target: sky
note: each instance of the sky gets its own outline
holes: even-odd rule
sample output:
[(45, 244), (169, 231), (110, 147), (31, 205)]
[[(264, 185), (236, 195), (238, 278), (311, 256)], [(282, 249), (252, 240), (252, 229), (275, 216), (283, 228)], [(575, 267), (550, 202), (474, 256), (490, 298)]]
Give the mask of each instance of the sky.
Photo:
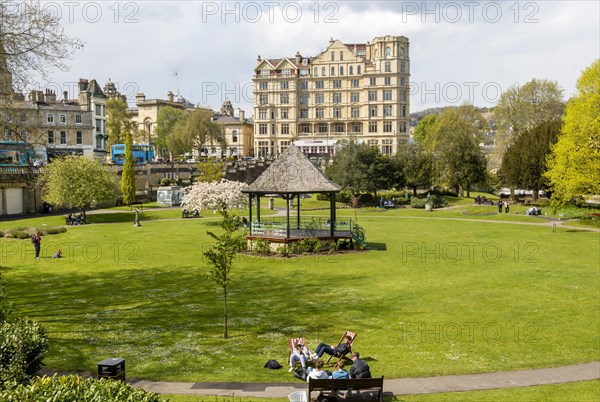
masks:
[(331, 37), (346, 43), (364, 43), (376, 37), (388, 35), (407, 36), (410, 42), (410, 108), (413, 113), (427, 108), (457, 105), (468, 102), (481, 107), (495, 105), (502, 92), (514, 85), (521, 85), (535, 78), (557, 81), (564, 90), (565, 100), (574, 95), (576, 81), (582, 71), (600, 56), (600, 1), (588, 1), (271, 1), (66, 1), (42, 1), (46, 9), (61, 17), (66, 34), (80, 38), (86, 45), (74, 55), (68, 72), (54, 72), (51, 84), (41, 84), (56, 89), (59, 95), (65, 90), (74, 95), (78, 78), (96, 79), (102, 87), (110, 78), (133, 105), (136, 92), (144, 92), (147, 98), (165, 98), (168, 91), (178, 92), (193, 103), (218, 110), (225, 99), (229, 99), (235, 108), (245, 109), (247, 118), (253, 114), (252, 75), (259, 55), (263, 58), (293, 57), (298, 50), (305, 57), (316, 56), (328, 46)]

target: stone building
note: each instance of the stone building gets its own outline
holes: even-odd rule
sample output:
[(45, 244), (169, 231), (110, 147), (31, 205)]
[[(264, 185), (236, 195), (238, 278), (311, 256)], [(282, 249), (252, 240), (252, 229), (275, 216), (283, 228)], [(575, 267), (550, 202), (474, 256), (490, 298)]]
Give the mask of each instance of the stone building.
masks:
[[(234, 108), (229, 100), (225, 100), (221, 108), (220, 112), (213, 115), (213, 122), (220, 127), (225, 139), (227, 146), (223, 153), (222, 151), (223, 156), (240, 158), (243, 157), (253, 156), (253, 125), (251, 119), (246, 119), (244, 110), (238, 108), (238, 115), (234, 116)], [(221, 157), (221, 152), (220, 147), (215, 146), (210, 149), (209, 156)]]
[(254, 71), (254, 144), (256, 157), (269, 157), (280, 153), (293, 141), (306, 152), (305, 146), (309, 147), (308, 152), (331, 155), (335, 150), (335, 143), (339, 140), (352, 138), (378, 148), (384, 155), (396, 154), (397, 144), (408, 141), (409, 135), (409, 78), (410, 74), (409, 41), (405, 36), (385, 36), (374, 38), (371, 42), (356, 44), (345, 44), (338, 40), (331, 39), (327, 48), (316, 56), (306, 57), (297, 52), (295, 56), (275, 59), (263, 59), (259, 56)]

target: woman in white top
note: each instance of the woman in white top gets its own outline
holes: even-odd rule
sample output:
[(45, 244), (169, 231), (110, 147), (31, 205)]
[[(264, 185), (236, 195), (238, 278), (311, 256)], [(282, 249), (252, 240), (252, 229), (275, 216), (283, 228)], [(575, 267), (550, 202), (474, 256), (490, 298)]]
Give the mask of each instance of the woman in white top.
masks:
[(314, 379), (329, 379), (329, 374), (328, 376), (327, 372), (321, 370), (324, 365), (324, 363), (322, 359), (318, 359), (315, 363), (315, 368), (311, 371), (309, 373), (307, 377), (307, 383), (311, 378)]

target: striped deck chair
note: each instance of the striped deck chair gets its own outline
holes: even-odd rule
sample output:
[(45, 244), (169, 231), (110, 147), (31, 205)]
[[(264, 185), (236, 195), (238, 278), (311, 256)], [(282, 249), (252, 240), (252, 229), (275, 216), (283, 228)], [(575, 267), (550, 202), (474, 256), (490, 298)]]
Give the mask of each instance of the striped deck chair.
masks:
[[(347, 337), (350, 337), (350, 348), (347, 353), (351, 353), (351, 349), (354, 341), (357, 335), (353, 332), (349, 331), (346, 331), (341, 338), (337, 345), (339, 346), (340, 344), (345, 343)], [(341, 356), (340, 355), (337, 361), (339, 361), (345, 358), (346, 354), (345, 354)], [(329, 356), (328, 360), (327, 360), (326, 364), (329, 364), (333, 356)]]
[[(288, 353), (288, 358), (287, 362), (289, 365), (289, 360), (295, 348), (296, 344), (301, 343), (299, 344), (306, 345), (305, 338), (290, 338), (288, 344), (289, 348)], [(300, 361), (295, 361), (294, 366), (299, 365), (300, 365)], [(306, 357), (309, 358), (309, 356)]]

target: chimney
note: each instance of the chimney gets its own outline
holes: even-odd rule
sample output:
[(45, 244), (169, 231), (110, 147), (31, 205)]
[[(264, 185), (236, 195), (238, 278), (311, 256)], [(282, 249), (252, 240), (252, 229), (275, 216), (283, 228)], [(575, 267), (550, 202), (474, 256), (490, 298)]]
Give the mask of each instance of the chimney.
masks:
[(167, 98), (168, 102), (174, 102), (174, 95), (172, 91), (169, 91), (167, 95)]
[(33, 90), (29, 92), (28, 100), (32, 102), (36, 102), (36, 92), (37, 91)]
[(262, 60), (260, 55), (258, 55), (257, 60), (257, 62), (260, 62)]
[(136, 95), (136, 103), (140, 103), (145, 101), (145, 94), (141, 92), (138, 92)]
[(63, 91), (63, 103), (65, 103), (65, 105), (68, 101), (68, 91)]
[(243, 109), (242, 111), (241, 107), (240, 109), (238, 109), (240, 123), (241, 121), (242, 125), (245, 121), (245, 113)]
[(302, 57), (299, 51), (297, 51), (295, 55), (295, 60), (296, 64), (300, 64)]
[(78, 88), (80, 93), (82, 93), (86, 91), (88, 84), (88, 80), (86, 79), (80, 78), (79, 81)]
[(56, 93), (53, 91), (49, 89), (47, 89), (45, 90), (44, 101), (47, 103), (56, 103)]

